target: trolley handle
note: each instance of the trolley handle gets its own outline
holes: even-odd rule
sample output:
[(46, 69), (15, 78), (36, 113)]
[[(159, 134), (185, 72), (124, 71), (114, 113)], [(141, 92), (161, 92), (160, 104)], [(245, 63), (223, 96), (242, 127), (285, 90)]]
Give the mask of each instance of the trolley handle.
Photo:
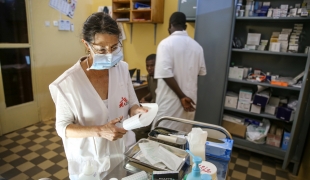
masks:
[(156, 128), (159, 124), (160, 122), (165, 120), (172, 121), (180, 122), (182, 123), (189, 124), (193, 125), (210, 129), (213, 129), (221, 132), (226, 135), (227, 138), (232, 139), (232, 137), (230, 133), (224, 128), (220, 126), (207, 123), (197, 122), (199, 121), (188, 120), (180, 118), (164, 116), (159, 119), (158, 120), (155, 124), (154, 128)]

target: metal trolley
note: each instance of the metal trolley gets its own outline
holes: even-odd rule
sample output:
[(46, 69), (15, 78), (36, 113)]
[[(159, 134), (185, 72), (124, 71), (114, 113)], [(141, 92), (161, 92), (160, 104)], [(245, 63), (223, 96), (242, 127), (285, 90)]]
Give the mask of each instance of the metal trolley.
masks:
[[(212, 136), (209, 132), (213, 131), (220, 134), (220, 138), (223, 138), (232, 139), (232, 137), (228, 131), (224, 128), (216, 125), (189, 120), (179, 118), (164, 116), (157, 121), (154, 129), (163, 128), (170, 130), (166, 128), (158, 126), (163, 121), (172, 121), (187, 124), (193, 125), (193, 127), (199, 127), (203, 129), (208, 131), (208, 139), (209, 138), (217, 138)], [(127, 153), (125, 160), (114, 169), (107, 177), (111, 178), (112, 177), (122, 177), (127, 176), (140, 171), (145, 171), (150, 175), (155, 169), (137, 162), (136, 161), (132, 161), (131, 158), (128, 158)], [(229, 161), (225, 161), (217, 159), (207, 157), (207, 161), (208, 161), (214, 164), (217, 168), (217, 180), (225, 180), (228, 172), (228, 167)], [(153, 137), (149, 135), (148, 139), (155, 141), (157, 141), (160, 143), (165, 144), (176, 147), (181, 149), (185, 149), (185, 147), (180, 145), (167, 142), (160, 141)], [(188, 132), (179, 132), (182, 134), (187, 135)], [(191, 168), (187, 168), (189, 172)], [(144, 140), (145, 142), (145, 139), (141, 139), (142, 141)], [(178, 131), (176, 130), (171, 130), (174, 131)], [(186, 172), (184, 172), (183, 176)]]

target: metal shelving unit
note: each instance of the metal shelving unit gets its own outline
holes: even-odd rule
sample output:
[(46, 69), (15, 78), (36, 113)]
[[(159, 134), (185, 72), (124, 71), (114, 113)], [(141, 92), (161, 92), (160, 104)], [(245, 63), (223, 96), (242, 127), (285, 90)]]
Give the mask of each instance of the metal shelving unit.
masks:
[(289, 123), (291, 121), (284, 121), (278, 118), (274, 115), (268, 114), (263, 112), (259, 114), (250, 112), (249, 111), (245, 111), (233, 108), (225, 107), (224, 108), (225, 110), (232, 111), (238, 113), (250, 115), (258, 117), (265, 118), (269, 119), (276, 120), (283, 122)]
[(244, 80), (235, 79), (231, 78), (228, 78), (228, 81), (231, 82), (241, 83), (245, 84), (258, 85), (269, 87), (281, 89), (291, 90), (295, 91), (299, 91), (302, 89), (298, 87), (282, 86), (275, 85), (265, 82), (256, 82)]
[(299, 53), (283, 52), (273, 52), (265, 50), (265, 51), (254, 50), (240, 49), (234, 49), (233, 47), (232, 51), (235, 52), (251, 53), (260, 54), (278, 55), (285, 56), (290, 56), (303, 57), (307, 57), (307, 54), (303, 53)]
[[(280, 148), (274, 147), (264, 144), (256, 144), (241, 138), (234, 137), (236, 147), (244, 149), (269, 156), (275, 157), (283, 160), (282, 168), (286, 168), (289, 163), (294, 163), (293, 174), (297, 174), (300, 164), (303, 150), (309, 125), (310, 110), (310, 104), (306, 101), (310, 101), (309, 90), (310, 90), (309, 81), (310, 53), (307, 54), (303, 53), (304, 47), (310, 45), (310, 17), (275, 18), (259, 17), (235, 17), (235, 10), (236, 0), (211, 0), (207, 1), (197, 1), (197, 11), (195, 33), (195, 40), (203, 46), (206, 65), (208, 68), (208, 76), (199, 78), (198, 99), (195, 120), (221, 125), (224, 112), (243, 115), (269, 119), (272, 123), (281, 124), (285, 127), (290, 127), (291, 133), (288, 149), (284, 151)], [(272, 115), (263, 113), (257, 114), (236, 109), (224, 107), (226, 91), (239, 89), (243, 86), (257, 89), (257, 85), (268, 87), (273, 89), (273, 95), (284, 96), (296, 95), (298, 98), (298, 106), (295, 112), (294, 121), (288, 122), (279, 119)], [(270, 40), (272, 32), (281, 32), (282, 29), (293, 28), (295, 24), (304, 24), (304, 40), (301, 45), (302, 47), (298, 53), (261, 51), (254, 50), (236, 49), (232, 48), (232, 40), (237, 36), (244, 45), (247, 38), (247, 33), (261, 33), (261, 39), (265, 39)], [(302, 80), (302, 87), (284, 87), (262, 82), (254, 82), (228, 78), (229, 68), (232, 62), (237, 66), (250, 67), (260, 69), (265, 72), (270, 72), (285, 77), (295, 77), (304, 70), (306, 73)], [(302, 0), (284, 0), (280, 1), (270, 1), (272, 7), (278, 7), (282, 4), (294, 5), (302, 2)]]

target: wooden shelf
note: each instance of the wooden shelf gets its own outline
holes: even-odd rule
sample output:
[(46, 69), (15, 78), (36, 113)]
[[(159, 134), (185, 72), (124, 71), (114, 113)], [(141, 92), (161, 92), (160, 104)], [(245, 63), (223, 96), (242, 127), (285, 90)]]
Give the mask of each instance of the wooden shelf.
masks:
[(279, 86), (275, 85), (265, 82), (255, 82), (244, 80), (235, 79), (231, 78), (228, 78), (229, 83), (230, 82), (234, 82), (246, 84), (259, 85), (263, 86), (276, 88), (281, 89), (285, 89), (290, 90), (299, 91), (302, 89), (297, 87), (292, 87), (288, 86), (288, 87), (283, 86)]
[(133, 12), (151, 12), (151, 9), (135, 9), (133, 10), (131, 11)]
[(113, 13), (130, 13), (130, 10), (113, 10)]
[(250, 112), (249, 111), (245, 111), (233, 108), (228, 107), (224, 107), (225, 110), (231, 111), (244, 114), (250, 115), (258, 117), (266, 118), (268, 119), (275, 120), (287, 123), (293, 122), (291, 121), (286, 121), (279, 119), (274, 115), (268, 114), (263, 112), (259, 114)]
[(255, 50), (239, 49), (233, 48), (232, 51), (235, 52), (253, 53), (260, 54), (276, 55), (286, 56), (290, 56), (303, 57), (307, 57), (308, 55), (304, 53), (299, 53), (283, 52), (277, 52), (265, 51), (267, 50), (263, 51)]
[[(129, 18), (130, 20), (126, 22), (133, 23), (163, 23), (164, 15), (164, 0), (112, 0), (112, 6), (113, 12), (112, 16), (115, 20), (119, 18)], [(135, 3), (138, 2), (149, 5), (151, 9), (134, 9), (134, 3)], [(133, 19), (145, 19), (145, 21), (136, 21)], [(128, 8), (131, 10), (116, 10), (123, 8)]]

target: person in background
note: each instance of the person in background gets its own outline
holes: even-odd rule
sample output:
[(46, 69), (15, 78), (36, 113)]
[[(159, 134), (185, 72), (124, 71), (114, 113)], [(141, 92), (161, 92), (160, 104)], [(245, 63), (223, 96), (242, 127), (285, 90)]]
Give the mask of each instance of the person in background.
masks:
[[(150, 54), (146, 59), (146, 68), (148, 72), (147, 80), (148, 84), (148, 88), (149, 92), (147, 95), (140, 99), (140, 103), (155, 103), (156, 95), (155, 91), (157, 87), (157, 79), (154, 79), (154, 71), (156, 60), (156, 54)], [(136, 139), (137, 141), (141, 139), (142, 138), (148, 138), (148, 133), (150, 132), (152, 125), (151, 123), (149, 126), (144, 127), (136, 129), (133, 130), (136, 136)]]
[(156, 60), (156, 54), (150, 54), (146, 59), (146, 68), (148, 72), (147, 80), (148, 84), (148, 88), (149, 92), (147, 95), (142, 98), (141, 97), (140, 103), (155, 103), (156, 98), (156, 94), (155, 91), (157, 87), (157, 79), (154, 79), (154, 72)]
[(119, 41), (120, 31), (116, 22), (108, 15), (103, 12), (97, 12), (88, 17), (83, 25), (82, 36), (82, 41), (90, 55), (80, 58), (76, 64), (75, 64), (61, 75), (49, 86), (52, 98), (56, 106), (56, 130), (58, 134), (62, 139), (68, 163), (69, 179), (77, 179), (88, 166), (94, 170), (101, 180), (123, 160), (123, 155), (127, 143), (131, 142), (133, 144), (135, 141), (134, 133), (125, 130), (122, 126), (122, 120), (139, 113), (147, 112), (146, 108), (140, 107), (128, 71), (128, 64), (122, 60), (123, 56), (121, 49), (121, 45)]
[[(157, 49), (157, 54), (155, 70), (155, 79), (158, 79), (158, 85), (156, 91), (156, 102), (159, 106), (159, 110), (155, 119), (153, 122), (153, 128), (158, 119), (164, 116), (168, 116), (186, 119), (189, 120), (194, 120), (195, 112), (195, 106), (197, 99), (197, 90), (198, 76), (206, 75), (206, 68), (204, 58), (203, 49), (196, 41), (189, 37), (186, 31), (186, 17), (184, 13), (180, 12), (175, 12), (170, 16), (168, 32), (169, 32), (170, 36), (161, 41)], [(181, 131), (190, 132), (192, 126), (171, 121), (163, 121), (158, 125), (160, 126)]]

